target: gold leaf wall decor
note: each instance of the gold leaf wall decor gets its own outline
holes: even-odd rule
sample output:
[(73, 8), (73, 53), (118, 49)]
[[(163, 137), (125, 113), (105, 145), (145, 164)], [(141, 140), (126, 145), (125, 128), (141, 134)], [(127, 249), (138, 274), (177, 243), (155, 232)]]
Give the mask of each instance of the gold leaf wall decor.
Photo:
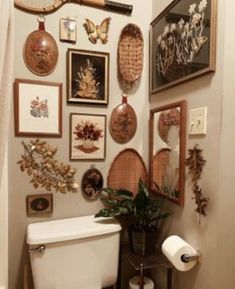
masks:
[(78, 185), (74, 180), (74, 174), (76, 173), (76, 169), (71, 168), (71, 166), (60, 163), (56, 160), (54, 158), (58, 148), (48, 145), (45, 141), (41, 141), (38, 139), (34, 140), (31, 140), (29, 145), (22, 141), (24, 149), (24, 153), (21, 158), (17, 163), (19, 165), (22, 172), (26, 172), (31, 178), (30, 183), (34, 184), (33, 185), (35, 189), (40, 187), (46, 189), (47, 191), (51, 191), (51, 189), (55, 189), (57, 193), (58, 192), (64, 193), (77, 191)]

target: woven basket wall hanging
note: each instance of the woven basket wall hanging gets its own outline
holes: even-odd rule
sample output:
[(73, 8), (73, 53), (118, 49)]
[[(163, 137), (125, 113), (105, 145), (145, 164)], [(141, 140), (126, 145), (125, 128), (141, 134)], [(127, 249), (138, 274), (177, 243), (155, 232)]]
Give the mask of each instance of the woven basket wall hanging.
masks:
[(132, 192), (136, 192), (137, 194), (138, 188), (138, 184), (140, 177), (144, 183), (147, 183), (148, 177), (147, 170), (143, 161), (141, 157), (137, 151), (133, 149), (125, 149), (118, 154), (113, 161), (109, 170), (107, 182), (108, 187), (116, 189), (120, 188), (128, 190)]
[(144, 46), (142, 33), (140, 29), (137, 25), (131, 23), (124, 27), (121, 33), (119, 41), (118, 50), (118, 61), (119, 73), (122, 79), (126, 82), (131, 83), (139, 79), (142, 73), (143, 67), (143, 46)]

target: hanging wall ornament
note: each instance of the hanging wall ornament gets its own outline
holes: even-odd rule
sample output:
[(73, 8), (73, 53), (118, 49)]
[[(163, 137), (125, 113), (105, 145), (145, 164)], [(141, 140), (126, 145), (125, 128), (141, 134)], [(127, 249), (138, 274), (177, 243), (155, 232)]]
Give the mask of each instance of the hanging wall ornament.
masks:
[(137, 119), (136, 114), (132, 106), (127, 103), (127, 96), (123, 95), (122, 99), (122, 103), (115, 108), (112, 112), (110, 120), (110, 127), (109, 125), (110, 132), (112, 137), (117, 143), (124, 144), (128, 142), (134, 137), (137, 127)]
[(143, 48), (144, 46), (142, 33), (140, 29), (137, 25), (130, 23), (122, 29), (121, 35), (119, 40), (118, 51), (118, 59), (119, 73), (121, 77), (124, 81), (128, 83), (132, 83), (140, 78), (142, 73), (143, 65)]
[(42, 76), (49, 75), (54, 69), (56, 65), (58, 58), (58, 48), (55, 40), (52, 35), (45, 31), (45, 19), (43, 16), (39, 16), (38, 19), (39, 26), (38, 30), (33, 31), (27, 38), (24, 48), (24, 58), (26, 65), (30, 71), (38, 75)]
[(81, 184), (82, 190), (83, 195), (88, 199), (93, 200), (98, 198), (102, 190), (103, 186), (103, 177), (100, 171), (93, 167), (91, 167), (91, 168), (87, 170), (83, 176)]
[(99, 38), (102, 44), (106, 44), (108, 41), (108, 34), (109, 26), (111, 18), (109, 17), (102, 21), (100, 25), (95, 25), (91, 20), (87, 19), (86, 18), (86, 23), (84, 23), (84, 26), (88, 34), (88, 37), (91, 43), (96, 44)]

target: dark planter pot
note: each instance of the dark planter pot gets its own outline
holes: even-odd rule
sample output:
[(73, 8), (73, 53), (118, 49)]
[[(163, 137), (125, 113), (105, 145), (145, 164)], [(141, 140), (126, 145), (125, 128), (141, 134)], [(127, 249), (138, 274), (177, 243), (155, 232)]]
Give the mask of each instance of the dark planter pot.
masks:
[(150, 255), (154, 253), (155, 249), (157, 234), (157, 229), (155, 228), (150, 229), (146, 228), (147, 229), (141, 229), (132, 225), (128, 227), (128, 230), (130, 243), (131, 249), (134, 254), (142, 256), (146, 256)]

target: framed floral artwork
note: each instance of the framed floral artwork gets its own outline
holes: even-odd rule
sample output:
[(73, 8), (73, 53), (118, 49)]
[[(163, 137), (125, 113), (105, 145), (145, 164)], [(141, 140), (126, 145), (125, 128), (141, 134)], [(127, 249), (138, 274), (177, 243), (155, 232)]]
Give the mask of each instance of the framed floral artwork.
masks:
[(62, 133), (62, 84), (53, 82), (36, 81), (21, 79), (16, 79), (14, 85), (14, 105), (15, 127), (15, 136), (38, 137), (61, 137)]
[(67, 58), (67, 101), (73, 103), (100, 104), (108, 105), (109, 87), (109, 53), (89, 51), (73, 49), (68, 49)]
[(153, 20), (151, 24), (150, 34), (150, 92), (154, 93), (207, 73), (215, 71), (216, 29), (216, 0), (174, 0), (157, 18)]
[(106, 152), (106, 116), (102, 115), (84, 114), (72, 113), (70, 116), (70, 160), (104, 160)]

